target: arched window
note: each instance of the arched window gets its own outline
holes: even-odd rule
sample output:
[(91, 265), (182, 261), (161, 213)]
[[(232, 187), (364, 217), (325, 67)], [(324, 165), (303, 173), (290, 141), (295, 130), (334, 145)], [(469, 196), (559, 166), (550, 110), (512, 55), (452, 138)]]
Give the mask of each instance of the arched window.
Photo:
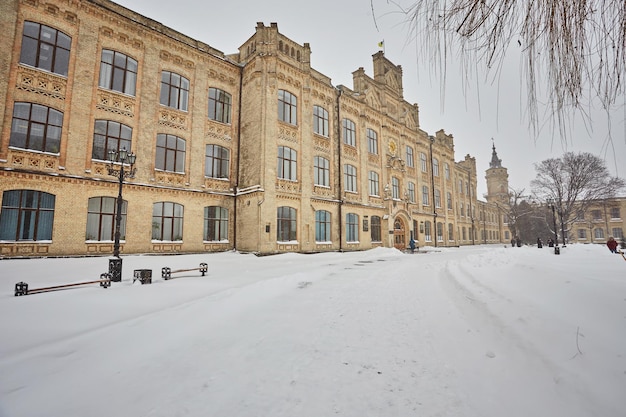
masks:
[(330, 165), (329, 160), (321, 156), (314, 156), (314, 184), (320, 186), (329, 187), (330, 183), (329, 179), (330, 177), (330, 173), (329, 169)]
[(216, 206), (208, 206), (204, 208), (204, 230), (203, 237), (205, 241), (228, 241), (228, 233), (229, 213), (227, 208)]
[(291, 207), (286, 206), (282, 206), (277, 208), (277, 240), (282, 242), (297, 241), (297, 216), (296, 218), (297, 213), (296, 209)]
[(51, 27), (31, 21), (25, 21), (22, 39), (20, 62), (27, 65), (67, 77), (68, 71), (71, 44), (71, 38), (67, 35)]
[(356, 147), (356, 125), (352, 120), (344, 118), (342, 121), (342, 135), (344, 144)]
[(297, 181), (297, 155), (296, 151), (288, 147), (278, 146), (278, 161), (277, 174), (278, 178), (284, 179), (286, 180)]
[(108, 158), (108, 152), (112, 150), (119, 151), (123, 149), (131, 152), (132, 128), (123, 124), (114, 121), (106, 120), (95, 120), (92, 156), (93, 159), (106, 161)]
[[(101, 241), (113, 241), (115, 233), (115, 220), (117, 212), (117, 198), (103, 196), (89, 198), (88, 203), (87, 223), (86, 232), (86, 240)], [(120, 237), (123, 241), (126, 235), (127, 201), (122, 201), (120, 229)]]
[(208, 115), (209, 119), (228, 124), (231, 124), (231, 116), (232, 98), (230, 94), (220, 89), (214, 88), (209, 88), (209, 94)]
[(0, 213), (0, 240), (12, 241), (33, 240), (31, 241), (51, 240), (52, 236), (55, 202), (55, 195), (44, 192), (32, 190), (9, 190), (3, 192), (2, 205)]
[(19, 148), (43, 152), (56, 153), (60, 153), (60, 144), (62, 133), (63, 117), (63, 113), (52, 108), (37, 104), (22, 102), (15, 102), (13, 112), (13, 117), (11, 127), (10, 144), (8, 145)]
[(329, 115), (327, 110), (322, 107), (315, 105), (313, 109), (313, 127), (314, 133), (328, 138), (329, 132)]
[(183, 219), (184, 209), (182, 205), (171, 202), (158, 202), (153, 204), (152, 227), (152, 239), (162, 241), (183, 241)]
[(160, 104), (179, 110), (184, 111), (188, 111), (188, 104), (190, 87), (190, 83), (188, 79), (178, 74), (168, 71), (162, 71), (161, 81)]
[(381, 242), (381, 217), (377, 216), (372, 216), (371, 219), (371, 241), (374, 242)]
[(359, 236), (358, 237), (359, 227), (359, 215), (352, 213), (346, 213), (346, 242), (358, 242)]
[(210, 145), (206, 145), (205, 162), (205, 177), (213, 178), (228, 179), (229, 177), (229, 150), (221, 146), (212, 144)]
[(331, 213), (327, 211), (323, 210), (319, 210), (315, 212), (315, 238), (316, 242), (331, 242)]
[(293, 125), (297, 125), (297, 100), (296, 96), (285, 90), (278, 90), (278, 118), (280, 121), (288, 123)]
[(156, 155), (155, 168), (166, 171), (184, 173), (185, 171), (186, 145), (186, 141), (183, 139), (173, 135), (165, 134), (157, 134), (156, 149)]
[(99, 83), (99, 87), (119, 92), (133, 96), (135, 95), (138, 66), (137, 61), (120, 52), (103, 49), (101, 57)]

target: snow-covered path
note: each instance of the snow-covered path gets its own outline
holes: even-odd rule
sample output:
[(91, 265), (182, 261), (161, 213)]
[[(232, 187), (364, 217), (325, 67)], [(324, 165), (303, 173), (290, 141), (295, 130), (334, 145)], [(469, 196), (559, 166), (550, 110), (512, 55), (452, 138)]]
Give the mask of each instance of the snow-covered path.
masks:
[[(561, 257), (537, 248), (467, 247), (407, 256), (389, 248), (364, 252), (309, 255), (289, 254), (262, 258), (234, 253), (167, 257), (135, 256), (124, 257), (124, 281), (105, 290), (96, 286), (13, 298), (13, 285), (18, 281), (27, 281), (31, 287), (57, 284), (60, 275), (68, 282), (97, 277), (108, 266), (104, 258), (21, 260), (1, 261), (3, 279), (0, 293), (0, 417), (43, 416), (226, 416), (235, 417), (342, 416), (623, 416), (626, 379), (626, 262), (598, 246), (580, 246), (564, 248)], [(209, 276), (190, 273), (184, 278), (162, 281), (157, 275), (161, 267), (184, 268), (208, 261)], [(130, 284), (132, 269), (153, 268), (153, 285)]]

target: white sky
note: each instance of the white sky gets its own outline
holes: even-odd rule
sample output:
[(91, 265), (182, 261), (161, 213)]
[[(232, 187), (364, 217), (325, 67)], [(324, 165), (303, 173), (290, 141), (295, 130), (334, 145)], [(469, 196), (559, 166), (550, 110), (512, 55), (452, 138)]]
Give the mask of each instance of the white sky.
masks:
[[(67, 417), (213, 417), (391, 417), (430, 416), (461, 417), (623, 417), (626, 386), (626, 287), (624, 258), (610, 253), (604, 245), (577, 245), (564, 247), (557, 257), (549, 247), (506, 248), (502, 245), (441, 248), (426, 253), (404, 254), (388, 247), (355, 253), (293, 254), (259, 257), (232, 252), (173, 256), (123, 256), (123, 281), (104, 289), (95, 284), (53, 292), (14, 297), (14, 284), (24, 280), (30, 289), (96, 279), (107, 269), (107, 257), (2, 260), (0, 291), (0, 417), (62, 416)], [(207, 277), (196, 271), (174, 274), (174, 279), (163, 281), (160, 268), (187, 269), (202, 262), (209, 263)], [(133, 269), (152, 269), (152, 285), (132, 284)]]
[(118, 3), (228, 54), (237, 52), (237, 48), (254, 33), (257, 21), (266, 24), (277, 22), (280, 33), (301, 44), (309, 42), (312, 50), (312, 67), (330, 77), (334, 85), (342, 84), (352, 88), (352, 72), (362, 66), (368, 75), (373, 76), (371, 56), (379, 50), (377, 44), (384, 39), (386, 57), (404, 69), (404, 96), (407, 102), (419, 104), (421, 128), (431, 134), (441, 129), (455, 136), (455, 160), (462, 160), (467, 153), (477, 159), (479, 196), (487, 192), (483, 174), (490, 164), (492, 137), (503, 164), (508, 169), (510, 187), (530, 193), (530, 182), (535, 176), (534, 163), (562, 155), (564, 151), (586, 151), (604, 158), (612, 175), (626, 178), (626, 105), (612, 113), (612, 137), (608, 136), (607, 121), (602, 112), (591, 110), (593, 125), (587, 126), (579, 120), (572, 126), (570, 135), (566, 141), (554, 135), (548, 125), (536, 141), (524, 116), (526, 112), (524, 85), (525, 81), (520, 72), (516, 47), (511, 48), (498, 84), (484, 83), (484, 73), (475, 77), (468, 88), (463, 87), (463, 76), (458, 70), (458, 63), (450, 62), (443, 101), (440, 93), (441, 80), (435, 77), (429, 62), (418, 62), (417, 44), (409, 39), (410, 28), (405, 23), (405, 16), (398, 12), (398, 5), (407, 6), (414, 0), (373, 0), (375, 20), (370, 0), (322, 0), (303, 2), (291, 0), (235, 0), (231, 1), (167, 0), (119, 0)]

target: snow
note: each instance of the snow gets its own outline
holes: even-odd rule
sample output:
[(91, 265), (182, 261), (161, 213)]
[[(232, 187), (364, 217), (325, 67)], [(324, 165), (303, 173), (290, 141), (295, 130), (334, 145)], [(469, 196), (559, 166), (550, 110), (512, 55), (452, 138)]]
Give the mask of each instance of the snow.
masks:
[[(105, 289), (94, 284), (52, 292), (14, 297), (14, 283), (24, 281), (32, 288), (97, 279), (108, 269), (108, 258), (22, 259), (0, 260), (0, 417), (45, 416), (163, 416), (296, 417), (363, 416), (555, 417), (624, 416), (626, 385), (626, 261), (599, 245), (569, 245), (556, 256), (551, 248), (488, 246), (455, 248), (423, 248), (415, 255), (382, 248), (361, 252), (314, 254), (289, 254), (261, 257), (233, 252), (196, 255), (123, 257), (123, 281)], [(210, 266), (205, 278), (197, 271), (175, 274), (176, 279), (161, 280), (160, 268), (195, 268), (203, 261)], [(132, 283), (133, 269), (152, 269), (152, 285)]]

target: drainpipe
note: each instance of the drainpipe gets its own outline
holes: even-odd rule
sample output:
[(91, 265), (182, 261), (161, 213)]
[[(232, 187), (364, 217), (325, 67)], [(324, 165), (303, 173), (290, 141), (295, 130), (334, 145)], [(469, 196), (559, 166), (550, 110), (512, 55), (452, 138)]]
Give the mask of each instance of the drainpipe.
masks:
[(437, 247), (438, 234), (437, 225), (437, 214), (435, 204), (435, 185), (434, 181), (433, 160), (433, 145), (435, 140), (435, 136), (429, 136), (430, 142), (431, 177), (432, 197), (432, 202), (434, 222), (433, 226), (434, 238), (434, 246)]
[(340, 113), (340, 99), (343, 92), (341, 84), (336, 89), (337, 93), (336, 98), (336, 107), (337, 105), (336, 115), (337, 123), (336, 123), (338, 151), (337, 153), (338, 157), (338, 169), (336, 170), (338, 177), (337, 185), (338, 184), (339, 215), (338, 223), (339, 225), (339, 251), (343, 251), (343, 206), (344, 202), (342, 197), (343, 193), (342, 168), (342, 151), (341, 129), (342, 129)]
[(244, 67), (240, 65), (239, 68), (239, 94), (237, 130), (237, 158), (235, 178), (234, 191), (233, 217), (233, 249), (237, 251), (237, 211), (238, 193), (238, 189), (240, 170), (240, 165), (241, 141), (240, 137), (241, 133), (242, 95), (243, 73)]

